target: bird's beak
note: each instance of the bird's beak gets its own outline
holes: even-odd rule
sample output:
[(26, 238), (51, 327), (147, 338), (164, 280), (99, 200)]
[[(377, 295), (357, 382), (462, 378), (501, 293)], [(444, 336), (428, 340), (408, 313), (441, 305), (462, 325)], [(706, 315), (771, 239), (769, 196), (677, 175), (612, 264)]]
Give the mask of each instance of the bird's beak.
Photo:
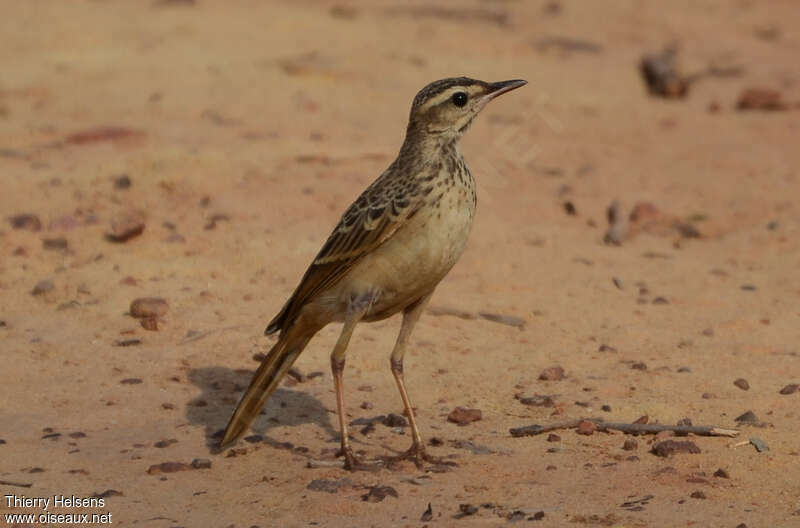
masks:
[(492, 83), (489, 84), (489, 91), (481, 97), (478, 103), (478, 110), (483, 108), (487, 103), (498, 96), (525, 85), (528, 83), (524, 80), (519, 79), (515, 80), (511, 80)]

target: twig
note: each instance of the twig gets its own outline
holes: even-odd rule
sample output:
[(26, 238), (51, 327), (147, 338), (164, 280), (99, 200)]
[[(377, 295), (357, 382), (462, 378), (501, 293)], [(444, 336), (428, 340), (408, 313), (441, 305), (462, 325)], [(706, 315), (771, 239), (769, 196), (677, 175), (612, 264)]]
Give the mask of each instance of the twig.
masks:
[(654, 434), (664, 431), (672, 431), (676, 433), (691, 434), (702, 436), (719, 436), (734, 437), (739, 434), (739, 430), (726, 429), (715, 426), (691, 426), (679, 425), (622, 423), (605, 422), (599, 418), (585, 418), (542, 426), (535, 424), (523, 427), (509, 429), (513, 437), (532, 436), (559, 429), (575, 429), (583, 421), (593, 422), (599, 431), (617, 430), (625, 433)]

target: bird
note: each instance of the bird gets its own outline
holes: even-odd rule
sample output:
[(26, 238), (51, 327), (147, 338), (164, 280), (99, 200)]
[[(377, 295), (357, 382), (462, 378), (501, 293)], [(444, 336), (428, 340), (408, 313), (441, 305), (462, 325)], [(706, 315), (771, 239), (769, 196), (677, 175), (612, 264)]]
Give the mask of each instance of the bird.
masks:
[(385, 457), (391, 461), (410, 460), (420, 468), (424, 462), (442, 462), (426, 452), (404, 381), (403, 359), (413, 330), (437, 286), (452, 268), (464, 250), (476, 210), (476, 183), (458, 148), (459, 141), (480, 111), (492, 100), (528, 83), (520, 79), (497, 82), (487, 82), (466, 77), (454, 77), (434, 81), (418, 92), (412, 102), (405, 138), (396, 159), (346, 210), (283, 307), (267, 326), (265, 335), (279, 333), (277, 341), (263, 360), (230, 418), (219, 447), (226, 448), (246, 431), (313, 336), (329, 323), (343, 323), (341, 332), (330, 356), (341, 439), (341, 465), (348, 470), (364, 469), (369, 463), (356, 456), (350, 444), (345, 414), (343, 379), (347, 347), (357, 323), (382, 320), (402, 312), (400, 330), (390, 357), (390, 368), (399, 391), (412, 434), (412, 447), (397, 457)]

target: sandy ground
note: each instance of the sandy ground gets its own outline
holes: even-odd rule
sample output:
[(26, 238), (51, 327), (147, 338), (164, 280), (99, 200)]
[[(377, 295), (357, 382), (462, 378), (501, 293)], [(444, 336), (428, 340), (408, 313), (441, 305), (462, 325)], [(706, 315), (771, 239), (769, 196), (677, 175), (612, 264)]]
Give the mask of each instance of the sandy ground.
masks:
[[(5, 1), (0, 25), (0, 354), (0, 492), (33, 498), (105, 496), (103, 507), (48, 507), (48, 513), (108, 513), (118, 526), (498, 526), (515, 520), (537, 526), (800, 527), (800, 405), (789, 385), (800, 382), (800, 175), (800, 111), (736, 111), (737, 96), (751, 86), (778, 90), (789, 107), (800, 101), (798, 6), (793, 0), (673, 2), (452, 1), (435, 8), (420, 2)], [(274, 342), (262, 334), (347, 204), (391, 162), (400, 145), (412, 96), (433, 79), (462, 74), (489, 80), (526, 78), (531, 84), (489, 105), (461, 144), (480, 188), (477, 219), (465, 255), (440, 287), (416, 330), (406, 364), (408, 386), (431, 452), (459, 463), (449, 472), (418, 470), (411, 464), (372, 473), (306, 468), (309, 458), (332, 457), (338, 442), (328, 355), (339, 328), (322, 330), (296, 364), (302, 373), (322, 373), (301, 383), (286, 380), (245, 442), (219, 454), (212, 447), (257, 363), (252, 358)], [(387, 365), (399, 321), (395, 318), (356, 329), (345, 375), (349, 421), (403, 411)], [(742, 430), (738, 438), (689, 437), (701, 452), (654, 456), (654, 437), (555, 430), (556, 436), (511, 437), (509, 428), (586, 417), (629, 423), (644, 415), (653, 423), (674, 424), (680, 419)], [(677, 42), (684, 71), (728, 71), (697, 80), (684, 100), (649, 97), (636, 68), (640, 56)], [(618, 246), (603, 244), (607, 207), (616, 198), (626, 212), (639, 202), (658, 209)], [(407, 429), (378, 424), (370, 431), (353, 425), (353, 442), (368, 457), (399, 452), (411, 442)], [(153, 332), (127, 314), (133, 298), (162, 296), (170, 306)], [(113, 220), (137, 210), (144, 214), (144, 232), (121, 243), (106, 238)], [(446, 421), (458, 406), (481, 409), (483, 419), (462, 427)], [(190, 465), (195, 458), (210, 460), (211, 467), (165, 473), (150, 468), (169, 461)], [(15, 507), (3, 496), (0, 513), (43, 513), (40, 507)], [(475, 316), (481, 311), (523, 321), (521, 328)], [(393, 488), (383, 500), (362, 500), (375, 485)], [(561, 380), (538, 380), (544, 368), (563, 367)], [(687, 221), (701, 237), (684, 237), (671, 225)], [(744, 444), (753, 436), (769, 445), (766, 453)], [(734, 419), (750, 409), (757, 424), (738, 424)], [(16, 227), (10, 216), (36, 215)]]

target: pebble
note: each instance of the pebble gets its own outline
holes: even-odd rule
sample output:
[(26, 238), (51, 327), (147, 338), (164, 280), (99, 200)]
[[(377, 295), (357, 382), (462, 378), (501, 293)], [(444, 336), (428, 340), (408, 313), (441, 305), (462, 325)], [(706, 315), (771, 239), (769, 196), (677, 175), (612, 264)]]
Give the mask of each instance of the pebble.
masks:
[(704, 492), (698, 490), (691, 493), (690, 497), (696, 499), (705, 499), (707, 498)]
[(461, 407), (457, 407), (448, 414), (447, 420), (460, 426), (464, 426), (468, 424), (482, 419), (482, 414), (481, 410)]
[(654, 455), (662, 457), (667, 457), (677, 453), (686, 453), (695, 454), (702, 453), (700, 449), (694, 442), (686, 440), (685, 441), (665, 440), (655, 444), (652, 448), (651, 451)]
[(634, 439), (626, 439), (622, 447), (623, 450), (630, 451), (638, 449), (638, 442)]
[(126, 378), (122, 380), (119, 382), (122, 384), (134, 385), (137, 384), (142, 384), (143, 380), (139, 378)]
[(135, 346), (139, 345), (143, 342), (139, 339), (133, 338), (132, 339), (116, 340), (112, 343), (112, 346), (120, 347), (124, 347)]
[(788, 108), (788, 104), (782, 101), (782, 93), (773, 89), (758, 87), (744, 89), (739, 97), (736, 105), (738, 110), (751, 110), (774, 111), (785, 110)]
[(56, 238), (48, 238), (42, 239), (42, 248), (46, 250), (64, 251), (68, 249), (68, 241), (62, 237)]
[(742, 378), (737, 378), (733, 383), (734, 385), (742, 390), (746, 391), (750, 389), (749, 383), (746, 379)]
[(163, 317), (167, 312), (169, 307), (167, 302), (165, 299), (158, 297), (146, 297), (144, 298), (138, 298), (132, 301), (129, 308), (129, 312), (132, 317), (142, 319)]
[(122, 174), (114, 178), (113, 183), (113, 187), (118, 190), (126, 190), (130, 188), (132, 184), (130, 177), (126, 174)]
[(469, 516), (473, 515), (478, 512), (478, 507), (468, 503), (463, 503), (459, 505), (459, 509), (460, 513), (464, 516)]
[(759, 421), (757, 417), (753, 411), (749, 410), (735, 418), (735, 421), (741, 423), (747, 423), (749, 424), (756, 423)]
[(123, 243), (142, 234), (145, 228), (144, 214), (139, 211), (128, 211), (115, 215), (111, 220), (109, 229), (106, 234), (106, 238), (112, 242)]
[(123, 493), (117, 490), (113, 489), (108, 489), (102, 492), (97, 492), (91, 495), (92, 498), (105, 498), (117, 496), (123, 496)]
[(433, 518), (433, 512), (431, 504), (432, 503), (428, 503), (427, 509), (425, 511), (422, 515), (420, 519), (421, 522), (427, 522), (432, 520)]
[(597, 426), (594, 422), (587, 420), (582, 420), (578, 425), (576, 430), (577, 434), (590, 436), (597, 430)]
[(349, 487), (353, 487), (353, 482), (348, 478), (344, 478), (340, 479), (316, 479), (311, 481), (305, 488), (309, 490), (330, 493), (337, 493), (340, 488)]
[(561, 437), (559, 435), (552, 433), (550, 433), (547, 438), (546, 440), (549, 442), (557, 442), (561, 441)]
[(557, 381), (561, 380), (565, 378), (565, 372), (563, 368), (559, 366), (555, 366), (544, 369), (539, 376), (539, 380), (548, 381)]
[(631, 365), (631, 369), (645, 371), (647, 370), (647, 366), (646, 363), (639, 361), (640, 362), (635, 362)]
[(798, 391), (799, 388), (800, 390), (800, 385), (796, 384), (792, 383), (794, 384), (789, 384), (782, 388), (779, 392), (779, 394), (784, 395), (789, 395), (793, 394)]
[(187, 464), (179, 462), (164, 462), (160, 464), (152, 465), (148, 468), (147, 473), (152, 475), (154, 474), (169, 473), (182, 471), (189, 470), (190, 466)]
[(192, 468), (197, 469), (207, 469), (211, 468), (212, 463), (209, 459), (201, 458), (195, 458), (191, 463)]
[(729, 479), (730, 477), (729, 473), (725, 470), (721, 468), (718, 468), (713, 474), (714, 477)]
[(478, 314), (480, 317), (489, 321), (519, 328), (523, 328), (525, 324), (525, 321), (519, 317), (508, 315), (497, 314), (485, 312), (479, 312)]
[(385, 417), (382, 422), (384, 426), (391, 427), (404, 427), (407, 425), (407, 421), (405, 417), (399, 415), (394, 413), (391, 413)]
[(152, 444), (157, 448), (165, 448), (169, 446), (178, 442), (177, 439), (164, 439), (166, 440), (161, 440)]
[(34, 287), (31, 291), (31, 294), (35, 296), (43, 295), (55, 289), (55, 284), (50, 280), (40, 280)]
[(42, 223), (37, 215), (28, 213), (15, 215), (7, 218), (13, 229), (18, 230), (26, 230), (34, 232), (40, 231), (42, 227)]
[(387, 486), (374, 486), (369, 489), (369, 492), (361, 497), (363, 501), (375, 503), (383, 501), (388, 496), (398, 498), (399, 496), (398, 492), (393, 487)]

